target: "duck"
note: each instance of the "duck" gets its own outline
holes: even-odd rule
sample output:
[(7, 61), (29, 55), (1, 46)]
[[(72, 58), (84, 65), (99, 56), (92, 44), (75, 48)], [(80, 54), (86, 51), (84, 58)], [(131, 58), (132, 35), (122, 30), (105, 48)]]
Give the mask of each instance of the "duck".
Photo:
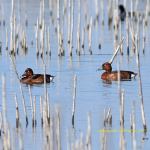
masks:
[(112, 71), (112, 68), (111, 63), (107, 62), (106, 61), (103, 65), (102, 63), (102, 68), (97, 69), (100, 70), (106, 70), (104, 71), (106, 72), (102, 73), (101, 78), (102, 80), (109, 81), (118, 81), (120, 79), (122, 81), (130, 81), (131, 79), (136, 77), (137, 73), (131, 72), (133, 71), (120, 70), (119, 72), (117, 71)]
[[(44, 75), (42, 74), (34, 74), (33, 70), (31, 68), (27, 68), (23, 74), (20, 80), (20, 82), (26, 84), (31, 84), (29, 85), (34, 84), (43, 84), (44, 82)], [(51, 74), (46, 74), (46, 83), (50, 83), (52, 80), (53, 82), (53, 80), (55, 76), (49, 75)]]

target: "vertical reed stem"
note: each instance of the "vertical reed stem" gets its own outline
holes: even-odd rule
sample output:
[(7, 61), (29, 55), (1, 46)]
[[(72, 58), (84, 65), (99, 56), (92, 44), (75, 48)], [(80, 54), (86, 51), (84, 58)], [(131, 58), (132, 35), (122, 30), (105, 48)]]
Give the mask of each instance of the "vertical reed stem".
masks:
[(88, 123), (87, 132), (86, 141), (86, 145), (88, 150), (92, 150), (92, 147), (91, 142), (92, 144), (91, 135), (91, 114), (89, 112), (88, 117)]
[(32, 122), (32, 126), (33, 128), (36, 127), (36, 96), (34, 96), (33, 101), (33, 113)]
[(136, 137), (135, 132), (136, 134), (136, 129), (135, 116), (135, 104), (133, 101), (132, 110), (132, 138), (133, 146), (133, 150), (135, 150), (137, 149), (136, 146), (137, 148), (136, 143)]
[(124, 91), (122, 89), (121, 93), (120, 106), (120, 123), (121, 129), (124, 129)]
[(129, 55), (129, 22), (128, 18), (129, 19), (127, 14), (126, 21), (126, 35), (127, 49), (127, 55)]
[(6, 99), (6, 80), (4, 75), (2, 75), (2, 113), (3, 117), (2, 115), (3, 121), (4, 131), (5, 129), (5, 127), (7, 123), (7, 112)]
[(145, 18), (143, 21), (143, 53), (145, 53), (145, 44), (146, 40), (145, 31), (146, 26), (145, 25)]
[(82, 33), (82, 43), (81, 41), (82, 48), (83, 54), (84, 52), (84, 47), (85, 35), (85, 28), (83, 28)]
[(68, 28), (69, 35), (68, 33), (69, 36), (68, 37), (69, 39), (67, 40), (71, 42), (68, 42), (70, 47), (69, 48), (69, 55), (72, 56), (73, 41), (73, 36), (74, 22), (74, 0), (69, 0), (69, 9), (70, 7), (69, 13), (71, 14), (68, 14), (72, 16), (68, 16), (69, 21), (70, 21), (68, 25), (69, 25)]
[(72, 125), (74, 128), (74, 120), (75, 114), (75, 110), (76, 102), (75, 104), (76, 98), (76, 91), (77, 81), (77, 77), (78, 76), (74, 75), (74, 81), (73, 94), (73, 99), (72, 112)]
[(59, 108), (56, 108), (56, 137), (57, 149), (60, 150), (61, 150), (61, 143), (60, 130), (60, 112)]
[(36, 55), (39, 56), (39, 42), (38, 44), (39, 40), (38, 38), (39, 34), (39, 20), (37, 18), (37, 24), (35, 28), (35, 32), (36, 46)]
[[(69, 3), (68, 6), (69, 4), (68, 8), (69, 7), (68, 20), (68, 44), (70, 44), (71, 32), (71, 12), (72, 14), (71, 7), (71, 1), (73, 4), (73, 0), (69, 0), (68, 3)], [(72, 56), (72, 50), (70, 53), (70, 56)], [(72, 16), (73, 18), (73, 15)], [(70, 50), (71, 50), (71, 49), (70, 48)]]
[(3, 121), (2, 116), (2, 112), (0, 112), (0, 137), (1, 139), (2, 131)]
[(80, 55), (80, 25), (81, 27), (80, 22), (80, 10), (81, 12), (80, 0), (78, 0), (78, 21), (77, 34), (77, 54)]
[(60, 34), (60, 0), (57, 0), (57, 31), (58, 45), (58, 56), (61, 56), (61, 44), (60, 41), (61, 43)]
[[(138, 74), (139, 80), (138, 78), (139, 86), (139, 94), (141, 105), (141, 113), (142, 117), (143, 127), (144, 131), (147, 132), (146, 119), (145, 119), (144, 104), (144, 100), (143, 96), (142, 83), (141, 79), (140, 64), (139, 53), (138, 49), (137, 45), (138, 47), (138, 43), (136, 43), (136, 59), (138, 70)], [(136, 38), (137, 40), (137, 35)]]
[(25, 100), (23, 93), (22, 87), (20, 83), (20, 88), (22, 99), (23, 108), (26, 120), (26, 126), (28, 126), (28, 118), (26, 109)]
[(8, 50), (8, 31), (6, 27), (6, 50)]
[(92, 46), (91, 48), (92, 44), (92, 15), (90, 19), (89, 33), (89, 51), (92, 56)]
[(48, 29), (47, 34), (47, 47), (48, 55), (51, 56), (51, 52), (50, 39), (50, 30), (48, 26), (48, 28), (47, 31)]
[(19, 116), (19, 111), (18, 102), (16, 94), (15, 96), (14, 100), (15, 98), (16, 108), (16, 128), (19, 128), (19, 119), (20, 121)]
[(41, 124), (43, 128), (43, 103), (41, 95), (40, 97), (40, 107), (41, 119)]

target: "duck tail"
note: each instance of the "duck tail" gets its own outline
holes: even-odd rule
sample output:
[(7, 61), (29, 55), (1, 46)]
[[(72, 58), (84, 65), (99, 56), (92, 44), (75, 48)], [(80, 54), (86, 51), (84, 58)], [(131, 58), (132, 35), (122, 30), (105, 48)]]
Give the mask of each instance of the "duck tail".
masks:
[(53, 80), (55, 77), (56, 76), (50, 75), (50, 81), (54, 81)]
[(137, 75), (137, 73), (132, 72), (131, 74), (131, 78), (134, 78), (134, 80)]

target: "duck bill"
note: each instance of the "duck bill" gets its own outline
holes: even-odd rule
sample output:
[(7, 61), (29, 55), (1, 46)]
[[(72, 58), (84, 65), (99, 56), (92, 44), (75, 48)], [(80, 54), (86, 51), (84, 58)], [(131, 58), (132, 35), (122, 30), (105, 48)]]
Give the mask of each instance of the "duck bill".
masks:
[(26, 77), (26, 73), (25, 73), (21, 76), (22, 78)]

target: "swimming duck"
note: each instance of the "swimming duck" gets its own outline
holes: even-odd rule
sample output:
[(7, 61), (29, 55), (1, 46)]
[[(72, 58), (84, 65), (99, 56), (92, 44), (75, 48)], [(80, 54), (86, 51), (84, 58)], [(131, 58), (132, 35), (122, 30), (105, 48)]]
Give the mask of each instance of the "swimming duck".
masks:
[[(22, 78), (20, 80), (21, 83), (28, 84), (43, 84), (44, 82), (44, 75), (42, 74), (34, 74), (32, 69), (31, 68), (27, 68), (22, 76)], [(47, 74), (46, 75), (46, 83), (50, 83), (54, 78), (54, 76)]]
[[(120, 77), (121, 82), (122, 81), (127, 81), (133, 79), (131, 78), (136, 78), (134, 77), (138, 74), (131, 71), (127, 71), (121, 70), (119, 72), (117, 71), (112, 71), (112, 68), (111, 63), (107, 62), (103, 64), (102, 63), (102, 67), (101, 70), (105, 70), (105, 72), (101, 75), (101, 79), (103, 80), (110, 81), (115, 81), (119, 80)], [(119, 74), (119, 78), (118, 78), (118, 74)]]

